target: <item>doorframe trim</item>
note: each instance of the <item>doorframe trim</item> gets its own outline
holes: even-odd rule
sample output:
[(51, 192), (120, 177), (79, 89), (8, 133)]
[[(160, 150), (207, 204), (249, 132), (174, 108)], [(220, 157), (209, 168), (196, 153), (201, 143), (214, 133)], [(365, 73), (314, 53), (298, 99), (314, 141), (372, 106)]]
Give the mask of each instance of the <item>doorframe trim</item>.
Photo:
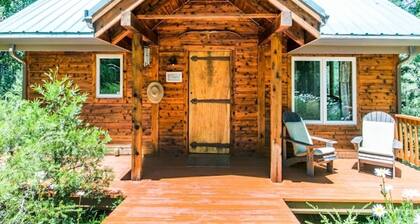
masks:
[(186, 144), (185, 153), (190, 154), (189, 149), (190, 145), (189, 138), (190, 133), (189, 129), (190, 125), (190, 118), (189, 114), (190, 112), (189, 108), (190, 104), (190, 70), (189, 72), (190, 64), (190, 60), (189, 60), (191, 52), (216, 51), (221, 51), (230, 52), (230, 79), (231, 97), (232, 103), (230, 109), (230, 143), (229, 154), (232, 155), (236, 149), (235, 148), (235, 140), (233, 122), (235, 104), (234, 93), (235, 64), (236, 58), (236, 47), (229, 45), (183, 45), (185, 54), (184, 59), (186, 63), (184, 70), (186, 80), (185, 87), (186, 94), (185, 99), (186, 107), (186, 111), (185, 118), (186, 116), (185, 134), (186, 132), (185, 140)]

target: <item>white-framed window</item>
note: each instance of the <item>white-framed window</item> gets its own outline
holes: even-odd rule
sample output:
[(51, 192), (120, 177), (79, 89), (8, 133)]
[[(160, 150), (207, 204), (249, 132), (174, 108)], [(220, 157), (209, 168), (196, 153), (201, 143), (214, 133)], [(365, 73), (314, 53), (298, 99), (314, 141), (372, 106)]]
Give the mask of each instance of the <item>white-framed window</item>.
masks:
[(96, 57), (96, 98), (123, 98), (123, 55), (117, 54), (97, 54)]
[(356, 57), (292, 57), (292, 110), (297, 113), (309, 124), (344, 125), (353, 125), (357, 124), (357, 82)]

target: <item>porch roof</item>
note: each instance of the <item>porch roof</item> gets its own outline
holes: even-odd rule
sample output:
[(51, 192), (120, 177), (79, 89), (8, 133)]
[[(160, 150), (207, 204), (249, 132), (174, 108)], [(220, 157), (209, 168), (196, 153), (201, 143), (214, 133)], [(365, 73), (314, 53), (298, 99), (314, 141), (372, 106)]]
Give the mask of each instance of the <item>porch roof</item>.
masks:
[[(386, 0), (299, 0), (326, 19), (320, 30), (322, 36), (309, 46), (326, 46), (324, 45), (357, 46), (363, 45), (376, 46), (420, 46), (420, 20)], [(70, 0), (66, 1), (56, 0), (39, 0), (0, 23), (0, 50), (4, 50), (11, 44), (17, 44), (18, 49), (25, 50), (38, 50), (48, 46), (68, 46), (69, 50), (80, 43), (96, 47), (103, 50), (120, 50), (122, 49), (95, 38), (93, 28), (87, 23), (84, 11), (88, 10), (91, 15), (108, 4), (111, 0)], [(394, 51), (402, 51), (402, 48), (395, 48)], [(300, 48), (297, 52), (305, 53)]]

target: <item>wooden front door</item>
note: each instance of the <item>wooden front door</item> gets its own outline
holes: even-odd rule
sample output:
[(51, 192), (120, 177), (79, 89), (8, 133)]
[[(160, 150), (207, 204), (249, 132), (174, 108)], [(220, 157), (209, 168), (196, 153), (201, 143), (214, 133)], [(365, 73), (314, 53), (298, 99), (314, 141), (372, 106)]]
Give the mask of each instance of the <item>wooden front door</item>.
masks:
[(212, 52), (191, 52), (189, 56), (189, 153), (226, 154), (230, 152), (230, 124), (231, 102), (231, 53), (222, 51)]

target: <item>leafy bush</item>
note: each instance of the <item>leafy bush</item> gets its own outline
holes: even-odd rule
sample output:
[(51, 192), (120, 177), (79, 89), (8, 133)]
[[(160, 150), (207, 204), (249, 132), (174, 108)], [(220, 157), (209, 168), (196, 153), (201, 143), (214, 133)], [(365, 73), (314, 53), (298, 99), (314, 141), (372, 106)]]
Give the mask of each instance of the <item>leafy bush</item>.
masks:
[(39, 86), (34, 86), (34, 90), (41, 96), (35, 101), (20, 100), (18, 96), (10, 94), (0, 101), (0, 223), (73, 223), (88, 222), (85, 216), (95, 213), (91, 209), (80, 206), (80, 200), (74, 200), (74, 198), (86, 197), (100, 199), (104, 194), (105, 189), (109, 184), (112, 177), (111, 172), (100, 167), (100, 163), (106, 152), (106, 144), (111, 139), (106, 132), (83, 123), (79, 118), (82, 106), (86, 99), (67, 77), (59, 81), (56, 77), (57, 71), (51, 71), (47, 74), (50, 79)]

